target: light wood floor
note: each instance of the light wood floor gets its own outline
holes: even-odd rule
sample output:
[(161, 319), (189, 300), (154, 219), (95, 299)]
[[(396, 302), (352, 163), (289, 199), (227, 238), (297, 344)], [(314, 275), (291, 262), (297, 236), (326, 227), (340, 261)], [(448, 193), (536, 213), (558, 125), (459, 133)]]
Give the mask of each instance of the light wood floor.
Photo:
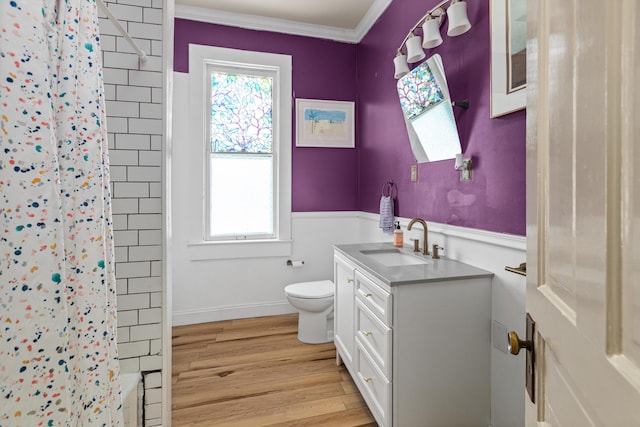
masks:
[(310, 345), (297, 341), (297, 314), (246, 319), (173, 327), (172, 423), (174, 427), (217, 426), (377, 426), (345, 367), (336, 365), (334, 343)]

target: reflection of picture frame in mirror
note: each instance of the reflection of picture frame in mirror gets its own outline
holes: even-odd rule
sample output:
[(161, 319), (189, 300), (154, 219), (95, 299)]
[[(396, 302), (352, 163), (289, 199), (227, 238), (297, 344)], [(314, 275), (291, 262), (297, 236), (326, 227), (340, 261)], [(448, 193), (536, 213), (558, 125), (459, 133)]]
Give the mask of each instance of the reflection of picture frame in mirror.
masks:
[(296, 102), (296, 147), (355, 148), (354, 107), (354, 102), (348, 101), (333, 101), (304, 99), (298, 98)]
[(491, 117), (494, 118), (523, 109), (526, 105), (526, 0), (490, 0), (491, 48)]

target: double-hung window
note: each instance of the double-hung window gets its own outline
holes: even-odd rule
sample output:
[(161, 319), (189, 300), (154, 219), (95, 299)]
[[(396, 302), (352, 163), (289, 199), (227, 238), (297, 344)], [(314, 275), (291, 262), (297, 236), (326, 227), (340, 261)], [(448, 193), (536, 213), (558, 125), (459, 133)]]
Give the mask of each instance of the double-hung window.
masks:
[[(190, 68), (189, 77), (192, 102), (199, 102), (199, 119), (193, 132), (203, 142), (204, 153), (202, 201), (201, 242), (206, 245), (224, 245), (224, 256), (270, 256), (284, 255), (290, 250), (291, 170), (291, 62), (290, 56), (195, 45), (190, 45)], [(229, 251), (236, 244), (236, 250)]]
[(220, 240), (272, 239), (276, 237), (277, 227), (275, 221), (277, 217), (276, 197), (277, 193), (277, 177), (273, 175), (277, 165), (273, 142), (278, 138), (273, 123), (278, 121), (277, 96), (277, 73), (271, 69), (208, 65), (208, 84), (210, 92), (208, 109), (210, 113), (208, 131), (209, 160), (208, 169), (208, 227), (207, 240)]

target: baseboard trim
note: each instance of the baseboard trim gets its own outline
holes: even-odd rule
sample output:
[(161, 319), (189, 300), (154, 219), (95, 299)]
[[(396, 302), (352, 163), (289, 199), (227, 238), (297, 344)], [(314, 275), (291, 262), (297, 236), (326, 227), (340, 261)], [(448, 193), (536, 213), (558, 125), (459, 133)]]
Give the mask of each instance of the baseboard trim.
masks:
[(173, 322), (173, 326), (179, 326), (192, 324), (212, 322), (224, 320), (258, 317), (293, 313), (297, 312), (291, 305), (286, 302), (280, 303), (266, 303), (251, 305), (232, 306), (211, 308), (196, 310), (175, 311), (172, 318)]

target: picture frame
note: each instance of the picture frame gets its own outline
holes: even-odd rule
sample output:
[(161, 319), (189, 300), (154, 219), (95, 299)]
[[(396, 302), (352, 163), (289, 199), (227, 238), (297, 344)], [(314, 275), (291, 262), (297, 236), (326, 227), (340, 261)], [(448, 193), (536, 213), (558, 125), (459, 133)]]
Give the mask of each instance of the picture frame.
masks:
[(305, 147), (344, 148), (355, 148), (355, 131), (354, 120), (355, 103), (351, 101), (336, 101), (307, 99), (297, 98), (296, 103), (296, 147)]
[(526, 107), (526, 0), (490, 0), (491, 68), (491, 118), (499, 117), (522, 109)]

